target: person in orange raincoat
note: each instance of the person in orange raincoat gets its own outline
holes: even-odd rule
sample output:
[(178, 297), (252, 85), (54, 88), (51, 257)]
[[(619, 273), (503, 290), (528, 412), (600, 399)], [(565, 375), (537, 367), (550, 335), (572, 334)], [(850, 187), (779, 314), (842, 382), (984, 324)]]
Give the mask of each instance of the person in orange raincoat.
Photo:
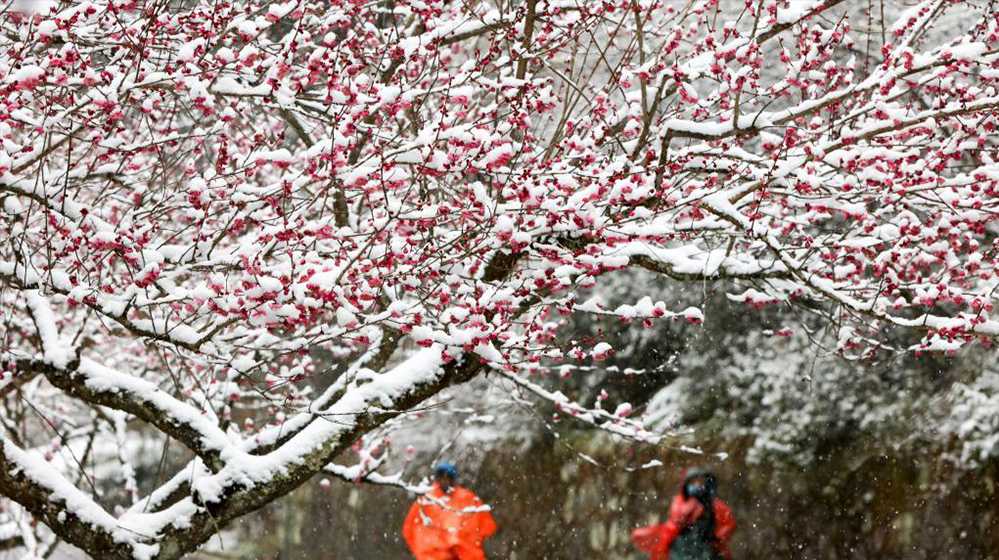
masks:
[(672, 499), (667, 523), (634, 529), (632, 539), (637, 548), (650, 555), (650, 560), (732, 560), (728, 544), (737, 526), (731, 510), (717, 495), (717, 480), (713, 473), (699, 469), (691, 469), (686, 473), (680, 492)]
[(458, 476), (456, 467), (449, 463), (442, 463), (435, 468), (435, 482), (431, 490), (415, 502), (410, 509), (403, 526), (403, 536), (416, 560), (485, 560), (483, 541), (496, 533), (497, 527), (489, 508), (471, 491), (456, 484)]

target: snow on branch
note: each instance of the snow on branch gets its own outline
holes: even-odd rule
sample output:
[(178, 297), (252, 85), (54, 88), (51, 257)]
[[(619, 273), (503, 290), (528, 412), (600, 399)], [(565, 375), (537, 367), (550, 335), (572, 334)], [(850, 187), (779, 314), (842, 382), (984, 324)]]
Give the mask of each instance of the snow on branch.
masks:
[(70, 395), (92, 404), (127, 412), (149, 423), (182, 442), (209, 465), (216, 469), (220, 468), (224, 456), (228, 460), (235, 460), (239, 458), (236, 445), (210, 418), (205, 412), (175, 398), (149, 382), (105, 367), (87, 358), (82, 358), (75, 369), (64, 369), (37, 362), (22, 360), (17, 362), (17, 371), (22, 374), (30, 372), (40, 372), (54, 385)]
[(430, 486), (410, 483), (404, 480), (401, 472), (393, 475), (384, 475), (373, 470), (364, 469), (359, 465), (347, 466), (331, 464), (325, 468), (324, 472), (349, 482), (360, 483), (397, 487), (413, 494), (424, 494), (430, 490)]
[(117, 520), (57, 472), (42, 458), (19, 448), (6, 438), (0, 449), (0, 490), (40, 518), (54, 531), (68, 541), (76, 543), (88, 550), (102, 550), (119, 557), (142, 559), (154, 558), (157, 551), (156, 546), (144, 543), (141, 535), (119, 526)]
[(558, 412), (567, 414), (570, 418), (622, 437), (644, 443), (655, 444), (661, 441), (664, 436), (647, 430), (640, 422), (627, 418), (632, 408), (626, 403), (622, 404), (614, 413), (598, 408), (587, 408), (571, 400), (565, 395), (560, 392), (550, 391), (518, 374), (501, 370), (505, 378), (536, 396), (553, 404)]

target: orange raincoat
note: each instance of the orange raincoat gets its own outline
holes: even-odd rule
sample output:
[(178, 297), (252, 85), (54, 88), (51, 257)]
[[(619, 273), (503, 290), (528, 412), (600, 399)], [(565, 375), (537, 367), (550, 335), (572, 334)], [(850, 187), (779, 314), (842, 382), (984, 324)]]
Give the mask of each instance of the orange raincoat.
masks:
[(403, 526), (403, 536), (416, 560), (484, 560), (483, 541), (495, 533), (497, 526), (489, 509), (472, 491), (460, 486), (455, 486), (446, 494), (435, 484), (426, 495), (419, 498), (410, 509)]

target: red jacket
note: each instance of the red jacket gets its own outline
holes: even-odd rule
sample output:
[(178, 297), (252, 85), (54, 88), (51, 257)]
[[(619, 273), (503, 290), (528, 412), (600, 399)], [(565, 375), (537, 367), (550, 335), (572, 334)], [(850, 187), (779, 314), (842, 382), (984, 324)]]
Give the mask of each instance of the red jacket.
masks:
[[(681, 493), (674, 497), (670, 506), (669, 517), (666, 523), (635, 529), (632, 534), (632, 539), (638, 549), (650, 555), (650, 560), (669, 560), (669, 549), (683, 529), (694, 523), (704, 512), (704, 506), (695, 498), (685, 498)], [(720, 498), (714, 498), (713, 504), (715, 523), (716, 548), (725, 559), (732, 560), (728, 543), (736, 528), (736, 524), (730, 508)]]
[(485, 560), (485, 555), (482, 546), (484, 540), (494, 534), (497, 528), (494, 519), (487, 506), (471, 491), (460, 486), (455, 486), (446, 495), (436, 483), (429, 493), (419, 498), (412, 506), (403, 525), (403, 536), (416, 560)]

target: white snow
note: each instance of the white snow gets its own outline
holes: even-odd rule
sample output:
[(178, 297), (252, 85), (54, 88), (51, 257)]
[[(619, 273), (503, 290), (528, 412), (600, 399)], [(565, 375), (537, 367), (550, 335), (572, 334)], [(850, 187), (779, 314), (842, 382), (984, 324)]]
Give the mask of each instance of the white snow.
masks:
[(40, 295), (36, 289), (26, 292), (26, 301), (31, 310), (32, 315), (44, 348), (44, 357), (46, 362), (59, 369), (65, 369), (75, 356), (70, 343), (62, 339), (56, 323), (56, 319), (47, 299)]

